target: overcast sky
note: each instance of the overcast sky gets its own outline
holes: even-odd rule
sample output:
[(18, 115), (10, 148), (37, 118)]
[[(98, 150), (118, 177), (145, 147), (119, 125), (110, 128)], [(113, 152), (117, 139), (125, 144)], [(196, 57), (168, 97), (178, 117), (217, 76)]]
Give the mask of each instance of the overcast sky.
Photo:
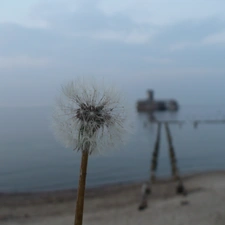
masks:
[(103, 77), (107, 80), (113, 81), (123, 88), (131, 96), (133, 100), (145, 97), (147, 88), (153, 88), (156, 92), (156, 97), (177, 98), (181, 104), (219, 104), (225, 102), (225, 0), (111, 0), (1, 0), (0, 6), (0, 106), (19, 106), (50, 105), (54, 96), (59, 92), (60, 84), (76, 76), (86, 76)]

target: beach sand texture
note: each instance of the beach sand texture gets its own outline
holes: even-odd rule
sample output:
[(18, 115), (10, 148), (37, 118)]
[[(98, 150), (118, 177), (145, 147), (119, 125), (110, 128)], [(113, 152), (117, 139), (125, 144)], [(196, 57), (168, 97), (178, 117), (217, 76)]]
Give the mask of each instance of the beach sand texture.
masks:
[[(85, 202), (84, 225), (140, 225), (191, 225), (225, 225), (225, 172), (213, 172), (201, 173), (184, 177), (184, 184), (189, 192), (187, 196), (179, 196), (175, 194), (176, 182), (165, 180), (157, 182), (152, 188), (152, 193), (149, 197), (148, 202), (148, 207), (142, 211), (138, 211), (141, 197), (141, 183), (108, 186), (87, 190), (86, 195)], [(75, 191), (69, 190), (45, 193), (25, 194), (0, 194), (0, 225), (6, 225), (72, 225), (74, 221)]]

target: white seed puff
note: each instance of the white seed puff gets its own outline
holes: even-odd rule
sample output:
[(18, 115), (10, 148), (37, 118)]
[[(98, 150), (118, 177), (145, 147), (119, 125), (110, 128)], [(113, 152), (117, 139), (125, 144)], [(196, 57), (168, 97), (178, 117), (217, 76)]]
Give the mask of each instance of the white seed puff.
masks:
[(79, 151), (89, 151), (89, 153), (105, 151), (117, 146), (119, 143), (123, 142), (129, 127), (128, 112), (124, 105), (120, 94), (115, 88), (109, 87), (103, 84), (100, 85), (92, 80), (77, 79), (68, 83), (62, 87), (61, 95), (57, 98), (55, 108), (53, 115), (53, 126), (55, 135), (66, 147), (70, 147)]

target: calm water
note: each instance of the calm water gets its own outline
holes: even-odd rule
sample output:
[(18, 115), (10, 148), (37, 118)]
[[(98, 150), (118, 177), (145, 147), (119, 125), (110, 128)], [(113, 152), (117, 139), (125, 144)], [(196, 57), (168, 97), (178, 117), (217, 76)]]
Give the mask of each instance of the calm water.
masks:
[[(49, 123), (50, 111), (48, 108), (0, 108), (0, 192), (4, 191), (11, 192), (38, 191), (72, 188), (76, 187), (78, 179), (79, 169), (80, 154), (68, 149), (64, 149), (54, 138), (51, 132)], [(135, 114), (135, 132), (129, 142), (118, 151), (101, 156), (94, 156), (90, 157), (88, 170), (87, 185), (91, 187), (105, 184), (136, 181), (148, 179), (149, 175), (149, 169), (150, 155), (154, 145), (154, 141), (156, 133), (156, 126), (149, 124), (147, 116), (143, 114)], [(171, 130), (178, 159), (178, 163), (181, 173), (219, 169), (225, 169), (225, 125), (200, 125), (196, 130), (191, 123), (185, 125), (181, 128), (177, 125), (172, 125)], [(195, 119), (225, 119), (225, 107), (195, 106), (183, 106), (179, 112), (174, 114), (168, 113), (160, 113), (156, 114), (157, 118), (162, 119), (184, 119), (188, 121)], [(164, 129), (162, 129), (162, 139), (159, 162), (158, 173), (159, 176), (165, 176), (170, 175), (170, 170), (166, 138)]]

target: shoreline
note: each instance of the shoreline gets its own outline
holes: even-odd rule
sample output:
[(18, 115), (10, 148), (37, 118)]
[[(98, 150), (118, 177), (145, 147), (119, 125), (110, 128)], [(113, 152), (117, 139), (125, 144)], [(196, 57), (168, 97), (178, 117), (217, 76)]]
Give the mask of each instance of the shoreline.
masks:
[[(16, 198), (27, 201), (29, 199), (35, 202), (39, 203), (52, 202), (56, 201), (57, 202), (66, 201), (76, 197), (77, 189), (73, 188), (74, 189), (70, 189), (52, 190), (48, 191), (26, 192), (0, 192), (0, 207), (4, 199), (9, 199), (16, 200)], [(146, 180), (138, 181), (121, 183), (107, 184), (95, 187), (87, 188), (86, 187), (85, 198), (103, 197), (109, 194), (114, 194), (114, 193), (122, 191), (126, 189), (140, 188), (142, 184), (146, 182)], [(199, 176), (225, 174), (225, 170), (216, 170), (214, 171), (207, 171), (197, 172), (186, 174), (181, 177), (184, 182)], [(166, 177), (162, 178), (156, 179), (156, 184), (162, 184), (177, 183), (170, 177)]]
[[(224, 210), (223, 218), (225, 223), (225, 208), (224, 204), (225, 196), (225, 171), (220, 171), (212, 171), (193, 173), (182, 177), (184, 185), (188, 192), (187, 197), (178, 196), (175, 192), (177, 182), (167, 178), (158, 180), (152, 187), (152, 193), (149, 197), (149, 207), (142, 212), (137, 210), (140, 203), (141, 195), (141, 187), (144, 182), (134, 182), (127, 184), (121, 184), (106, 185), (99, 187), (91, 188), (87, 189), (85, 197), (85, 210), (84, 217), (85, 221), (90, 221), (86, 224), (107, 224), (107, 219), (112, 218), (112, 224), (118, 224), (117, 218), (117, 214), (121, 216), (122, 220), (129, 220), (129, 215), (134, 216), (134, 221), (140, 215), (150, 216), (145, 212), (157, 210), (158, 207), (165, 207), (163, 212), (171, 212), (168, 215), (175, 213), (174, 209), (181, 210), (182, 214), (184, 208), (179, 209), (182, 200), (186, 199), (192, 203), (184, 207), (193, 212), (195, 216), (195, 204), (205, 205), (209, 204), (217, 210)], [(76, 197), (76, 189), (65, 190), (29, 193), (0, 193), (0, 225), (17, 224), (50, 224), (58, 225), (60, 220), (73, 221)], [(134, 223), (121, 222), (121, 224), (132, 224)], [(209, 213), (207, 210), (203, 216), (207, 216)], [(170, 222), (169, 224), (175, 225), (177, 223)], [(142, 224), (148, 224), (147, 222), (143, 221)], [(174, 204), (177, 205), (173, 210)], [(103, 220), (103, 223), (98, 222)], [(181, 224), (188, 224), (186, 223), (178, 223)], [(49, 222), (44, 223), (45, 220)], [(154, 219), (158, 220), (158, 217)], [(70, 221), (68, 224), (72, 224)], [(209, 223), (203, 223), (204, 225)]]

